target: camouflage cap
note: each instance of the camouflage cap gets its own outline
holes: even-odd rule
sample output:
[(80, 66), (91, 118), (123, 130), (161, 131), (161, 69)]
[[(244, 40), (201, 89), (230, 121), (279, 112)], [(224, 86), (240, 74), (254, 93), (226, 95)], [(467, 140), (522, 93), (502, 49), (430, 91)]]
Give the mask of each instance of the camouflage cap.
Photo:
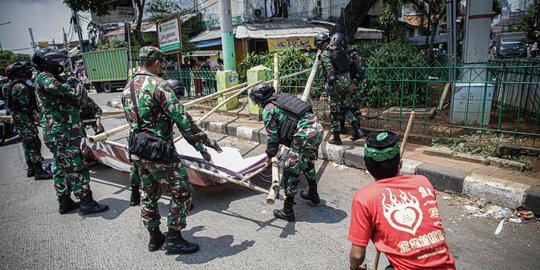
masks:
[(139, 53), (139, 59), (145, 59), (150, 60), (155, 59), (160, 61), (165, 62), (165, 56), (163, 52), (158, 48), (153, 46), (145, 46), (140, 48)]

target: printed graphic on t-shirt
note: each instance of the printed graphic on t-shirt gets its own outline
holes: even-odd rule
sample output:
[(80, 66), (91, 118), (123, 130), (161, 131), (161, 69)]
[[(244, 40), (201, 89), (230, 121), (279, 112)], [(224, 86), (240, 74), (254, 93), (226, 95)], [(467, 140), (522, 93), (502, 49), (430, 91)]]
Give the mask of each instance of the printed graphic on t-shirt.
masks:
[(399, 189), (400, 194), (399, 199), (393, 194), (391, 190), (387, 188), (389, 202), (387, 202), (387, 197), (385, 193), (383, 193), (382, 206), (384, 215), (388, 222), (394, 229), (412, 234), (414, 236), (422, 221), (423, 216), (418, 199), (409, 193), (406, 193)]

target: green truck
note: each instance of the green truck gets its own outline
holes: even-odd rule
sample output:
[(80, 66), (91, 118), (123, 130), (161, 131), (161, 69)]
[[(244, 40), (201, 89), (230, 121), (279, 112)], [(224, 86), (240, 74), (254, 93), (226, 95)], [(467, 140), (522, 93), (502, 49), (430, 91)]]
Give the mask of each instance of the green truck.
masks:
[(106, 92), (112, 92), (119, 88), (122, 88), (126, 85), (128, 76), (128, 55), (126, 47), (116, 49), (97, 51), (83, 53), (83, 58), (87, 77), (89, 81), (94, 87), (98, 93), (105, 91)]

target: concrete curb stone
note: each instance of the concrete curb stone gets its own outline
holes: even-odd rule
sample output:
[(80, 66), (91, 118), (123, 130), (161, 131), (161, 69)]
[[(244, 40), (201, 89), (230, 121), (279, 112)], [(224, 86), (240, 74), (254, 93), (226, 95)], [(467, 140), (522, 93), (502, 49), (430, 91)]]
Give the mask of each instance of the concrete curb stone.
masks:
[[(458, 169), (444, 169), (433, 164), (429, 164), (409, 159), (403, 159), (401, 173), (406, 175), (415, 174), (420, 174), (426, 176), (437, 190), (446, 191), (448, 190), (478, 199), (483, 198), (495, 203), (514, 208), (522, 205), (526, 208), (536, 212), (540, 212), (540, 186), (533, 187), (501, 179), (475, 174), (469, 174)], [(319, 158), (347, 166), (365, 170), (366, 168), (364, 161), (363, 148), (354, 148), (351, 146), (341, 146), (329, 144), (324, 140), (320, 146), (318, 153)], [(205, 121), (200, 124), (208, 130), (253, 141), (259, 143), (266, 143), (267, 135), (265, 128), (258, 129), (233, 123), (215, 122)]]

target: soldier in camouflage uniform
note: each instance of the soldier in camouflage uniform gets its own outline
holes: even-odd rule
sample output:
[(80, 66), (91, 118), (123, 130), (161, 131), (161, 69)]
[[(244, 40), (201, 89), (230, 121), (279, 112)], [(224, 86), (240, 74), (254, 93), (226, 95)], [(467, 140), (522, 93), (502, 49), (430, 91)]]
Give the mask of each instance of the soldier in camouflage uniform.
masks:
[[(132, 167), (130, 171), (130, 182), (132, 191), (130, 198), (130, 206), (136, 206), (140, 204), (140, 200), (141, 196), (140, 191), (140, 178), (135, 167)], [(178, 99), (180, 100), (185, 94), (185, 88), (182, 82), (178, 80), (170, 79), (167, 81)], [(191, 203), (190, 210), (194, 207)], [(178, 126), (180, 130), (180, 128), (182, 127)]]
[[(59, 214), (64, 214), (79, 207), (79, 214), (99, 213), (108, 210), (108, 206), (99, 204), (93, 199), (89, 184), (90, 176), (88, 169), (84, 165), (80, 147), (82, 137), (85, 133), (81, 130), (80, 109), (86, 98), (86, 91), (78, 91), (63, 80), (58, 76), (63, 70), (63, 64), (68, 58), (57, 51), (50, 49), (40, 49), (34, 54), (32, 61), (39, 72), (35, 79), (35, 83), (37, 87), (37, 94), (41, 102), (41, 118), (44, 142), (54, 156), (54, 185), (59, 202)], [(70, 196), (71, 190), (76, 198), (80, 199), (80, 205), (72, 200)]]
[(12, 121), (22, 141), (23, 148), (26, 161), (28, 168), (27, 173), (27, 177), (34, 177), (35, 180), (51, 179), (53, 177), (52, 173), (44, 170), (42, 166), (43, 158), (41, 154), (41, 142), (38, 133), (36, 123), (37, 119), (37, 103), (35, 93), (35, 89), (27, 84), (27, 80), (31, 79), (33, 66), (28, 62), (17, 62), (11, 65), (10, 76), (14, 79), (4, 88), (6, 100), (8, 101), (8, 108), (11, 114)]
[[(105, 130), (101, 122), (102, 110), (92, 98), (88, 97), (87, 100), (82, 107), (80, 114), (81, 114), (82, 126), (82, 130), (86, 133), (86, 126), (91, 126), (94, 131), (95, 135), (99, 134), (104, 132)], [(83, 87), (81, 83), (78, 87)], [(90, 120), (92, 122), (86, 122)]]
[(355, 115), (358, 120), (360, 120), (361, 112), (360, 113), (361, 101), (361, 86), (365, 76), (365, 67), (359, 53), (355, 48), (348, 50), (349, 55), (351, 60), (351, 76), (353, 79), (351, 90), (352, 90), (351, 99), (349, 110)]
[[(350, 65), (351, 61), (345, 49), (345, 39), (344, 35), (340, 33), (335, 33), (329, 42), (319, 43), (317, 47), (324, 50), (321, 54), (321, 59), (323, 70), (326, 76), (326, 86), (329, 90), (330, 104), (331, 112), (330, 116), (331, 120), (331, 130), (334, 136), (328, 143), (339, 145), (343, 144), (340, 137), (340, 121), (343, 119), (347, 120), (353, 128), (353, 136), (350, 140), (354, 141), (360, 139), (363, 135), (359, 125), (359, 119), (349, 110), (350, 106), (351, 87), (352, 81), (350, 73)], [(323, 47), (325, 43), (329, 45)]]
[(286, 198), (283, 209), (276, 209), (273, 213), (275, 217), (291, 222), (295, 220), (293, 208), (294, 198), (298, 191), (299, 175), (304, 173), (309, 185), (308, 191), (302, 191), (300, 195), (304, 199), (309, 200), (315, 204), (320, 204), (320, 199), (317, 190), (317, 183), (315, 166), (314, 162), (317, 158), (318, 148), (322, 140), (323, 130), (311, 108), (311, 103), (303, 101), (292, 95), (285, 93), (274, 95), (275, 89), (266, 83), (262, 83), (253, 87), (249, 96), (254, 103), (264, 108), (262, 115), (268, 136), (267, 155), (267, 166), (271, 166), (271, 159), (277, 154), (280, 143), (289, 147), (282, 178), (283, 180)]
[[(205, 160), (210, 161), (211, 157), (206, 150), (205, 145), (213, 148), (221, 153), (221, 148), (202, 131), (196, 124), (180, 102), (168, 82), (159, 77), (164, 70), (165, 63), (164, 54), (157, 48), (148, 46), (140, 48), (139, 55), (139, 63), (140, 71), (134, 74), (133, 82), (128, 83), (124, 89), (122, 99), (127, 120), (131, 128), (131, 134), (138, 134), (143, 133), (148, 136), (159, 137), (172, 142), (173, 138), (173, 125), (177, 125), (184, 138), (200, 151)], [(187, 254), (199, 251), (199, 245), (186, 241), (182, 236), (180, 230), (186, 227), (186, 219), (191, 202), (191, 196), (193, 189), (188, 179), (187, 172), (179, 156), (175, 150), (172, 161), (164, 163), (145, 159), (132, 155), (134, 170), (131, 177), (139, 176), (142, 187), (142, 198), (143, 204), (141, 210), (142, 219), (150, 234), (149, 251), (154, 251), (164, 245), (164, 249), (171, 253), (178, 253)], [(162, 185), (167, 185), (171, 195), (171, 200), (167, 222), (168, 232), (166, 238), (159, 229), (160, 221), (158, 202), (162, 193)], [(134, 110), (132, 99), (136, 100), (138, 110)], [(131, 90), (135, 93), (136, 97), (131, 97)], [(130, 141), (130, 147), (135, 143)]]

